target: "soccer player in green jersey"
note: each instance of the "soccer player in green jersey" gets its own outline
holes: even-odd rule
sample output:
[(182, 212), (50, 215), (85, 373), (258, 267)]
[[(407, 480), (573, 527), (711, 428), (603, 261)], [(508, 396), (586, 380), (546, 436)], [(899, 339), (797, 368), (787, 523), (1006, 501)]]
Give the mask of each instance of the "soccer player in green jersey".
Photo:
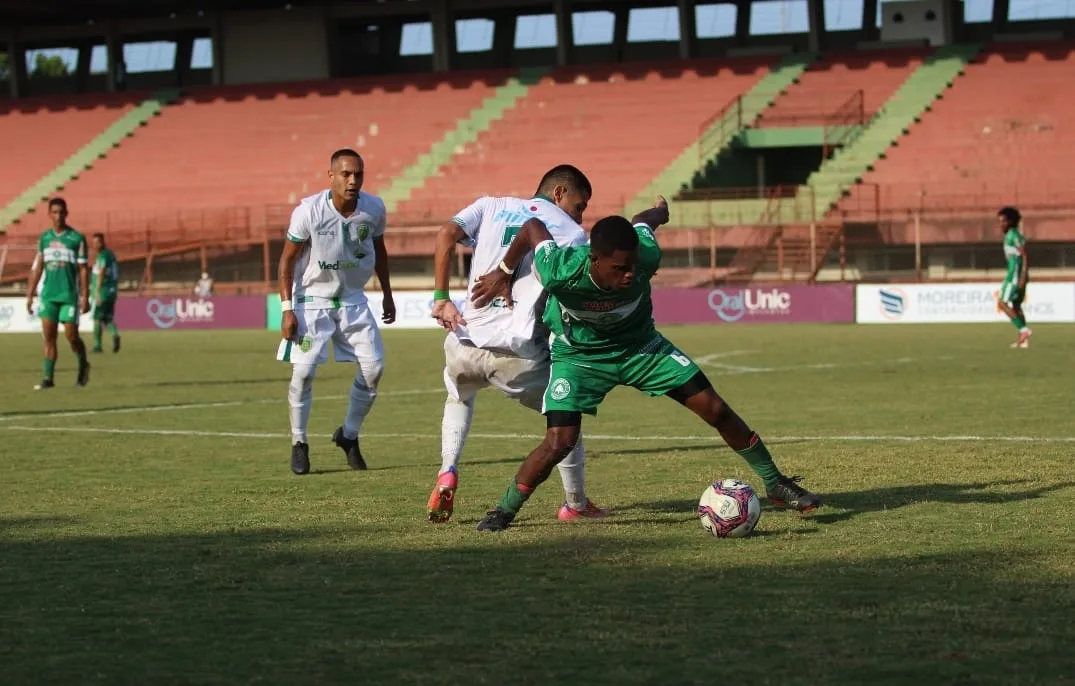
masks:
[(654, 207), (635, 216), (632, 222), (621, 216), (606, 217), (594, 225), (588, 246), (558, 247), (541, 220), (529, 219), (513, 241), (499, 269), (482, 277), (473, 289), (475, 306), (480, 307), (495, 297), (510, 293), (511, 275), (529, 250), (534, 249), (534, 270), (549, 295), (543, 318), (552, 335), (552, 363), (543, 407), (548, 429), (543, 442), (529, 454), (499, 503), (478, 525), (479, 531), (499, 531), (507, 528), (536, 487), (547, 479), (553, 467), (572, 451), (580, 434), (582, 413), (594, 415), (606, 395), (617, 385), (631, 386), (651, 396), (666, 395), (688, 408), (715, 429), (764, 482), (770, 500), (806, 513), (822, 504), (819, 497), (798, 485), (799, 477), (787, 477), (779, 471), (763, 442), (719, 395), (696, 364), (655, 329), (649, 282), (659, 267), (661, 252), (652, 231), (669, 220), (667, 202), (661, 197)]
[(52, 388), (55, 365), (58, 356), (57, 345), (58, 324), (63, 323), (65, 336), (78, 359), (77, 386), (84, 386), (88, 383), (90, 366), (86, 358), (86, 348), (79, 334), (79, 315), (89, 311), (89, 279), (87, 243), (83, 235), (66, 224), (68, 209), (64, 199), (53, 197), (48, 206), (52, 227), (44, 232), (39, 239), (39, 247), (28, 286), (27, 311), (32, 314), (34, 297), (39, 281), (43, 278), (39, 316), (42, 322), (45, 346), (44, 379), (34, 389), (41, 390)]
[(113, 344), (111, 352), (116, 353), (120, 350), (120, 338), (118, 328), (114, 321), (114, 317), (118, 284), (118, 263), (114, 253), (106, 246), (103, 234), (95, 232), (93, 239), (96, 256), (92, 272), (91, 292), (93, 296), (94, 342), (93, 352), (98, 353), (102, 352), (102, 330), (104, 325), (108, 325)]
[(1016, 208), (1008, 206), (999, 210), (996, 219), (998, 226), (1003, 234), (1003, 249), (1007, 265), (1006, 275), (1001, 287), (999, 299), (999, 306), (1019, 332), (1018, 340), (1010, 346), (1014, 348), (1028, 348), (1032, 330), (1028, 328), (1022, 308), (1029, 276), (1026, 252), (1026, 240), (1020, 231), (1021, 214)]

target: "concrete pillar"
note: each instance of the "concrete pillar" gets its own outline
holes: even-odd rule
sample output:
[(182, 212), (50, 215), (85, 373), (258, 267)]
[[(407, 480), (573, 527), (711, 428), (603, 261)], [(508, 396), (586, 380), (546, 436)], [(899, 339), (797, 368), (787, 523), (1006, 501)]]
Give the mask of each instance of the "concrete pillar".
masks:
[(566, 66), (572, 62), (572, 51), (574, 40), (571, 8), (568, 0), (554, 0), (553, 5), (555, 17), (557, 39), (556, 52), (556, 66)]
[(679, 59), (690, 59), (696, 56), (696, 43), (697, 37), (695, 9), (696, 0), (678, 0), (677, 4), (680, 34), (679, 47)]
[(452, 61), (451, 56), (455, 51), (455, 26), (449, 9), (447, 0), (436, 0), (432, 5), (430, 18), (432, 26), (433, 48), (433, 65), (434, 71), (443, 72), (450, 70)]
[(12, 30), (9, 35), (7, 43), (8, 69), (9, 91), (12, 98), (17, 98), (23, 94), (26, 77), (26, 56), (17, 39), (16, 31)]
[(735, 40), (738, 45), (744, 45), (749, 40), (750, 34), (751, 11), (752, 3), (750, 0), (746, 0), (737, 3), (736, 8), (736, 19)]
[(808, 18), (809, 31), (808, 38), (808, 49), (812, 52), (819, 52), (825, 48), (825, 12), (823, 0), (807, 0)]
[(224, 85), (226, 81), (226, 72), (224, 43), (223, 18), (221, 12), (214, 12), (210, 17), (210, 35), (212, 55), (212, 65), (211, 84), (217, 86)]

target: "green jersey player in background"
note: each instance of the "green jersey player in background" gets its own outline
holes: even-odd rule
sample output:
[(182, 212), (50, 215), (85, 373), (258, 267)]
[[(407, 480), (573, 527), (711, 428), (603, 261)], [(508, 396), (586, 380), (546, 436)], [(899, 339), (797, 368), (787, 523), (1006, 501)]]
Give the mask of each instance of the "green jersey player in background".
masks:
[(770, 500), (806, 513), (822, 504), (818, 497), (798, 485), (798, 478), (782, 475), (763, 442), (716, 392), (707, 378), (692, 360), (659, 333), (654, 326), (650, 281), (660, 265), (661, 252), (652, 231), (669, 220), (667, 202), (661, 197), (654, 207), (636, 216), (633, 223), (620, 216), (605, 217), (594, 225), (588, 246), (558, 247), (540, 219), (528, 219), (514, 240), (499, 268), (481, 278), (473, 289), (475, 306), (480, 307), (496, 297), (510, 294), (511, 274), (530, 250), (535, 250), (534, 270), (549, 296), (543, 319), (552, 332), (550, 380), (543, 400), (548, 432), (540, 445), (529, 454), (499, 503), (478, 525), (479, 531), (499, 531), (507, 528), (536, 487), (547, 479), (553, 467), (572, 451), (580, 435), (582, 414), (594, 415), (606, 395), (618, 385), (631, 386), (651, 396), (666, 395), (691, 410), (717, 431), (764, 482)]
[(1007, 268), (1005, 278), (1002, 284), (999, 299), (999, 306), (1019, 332), (1019, 338), (1010, 347), (1028, 348), (1032, 330), (1028, 328), (1022, 306), (1025, 298), (1028, 279), (1028, 262), (1026, 254), (1026, 239), (1020, 231), (1021, 215), (1017, 209), (1009, 206), (999, 210), (996, 217), (997, 223), (1003, 234), (1003, 247)]
[(120, 338), (118, 328), (114, 321), (114, 317), (118, 286), (118, 263), (112, 250), (106, 247), (104, 236), (100, 233), (94, 233), (93, 240), (96, 255), (92, 272), (91, 292), (92, 294), (94, 327), (93, 331), (94, 343), (93, 352), (98, 353), (102, 352), (102, 327), (107, 324), (112, 340), (112, 350), (114, 354), (120, 351)]
[(34, 297), (39, 281), (43, 278), (39, 316), (42, 322), (45, 351), (43, 380), (34, 389), (41, 390), (52, 388), (55, 365), (58, 355), (57, 345), (58, 325), (63, 323), (65, 336), (78, 359), (77, 386), (84, 386), (88, 383), (90, 366), (86, 358), (85, 346), (79, 334), (79, 315), (89, 311), (89, 277), (87, 244), (83, 235), (66, 224), (68, 210), (65, 200), (53, 197), (48, 206), (52, 227), (44, 232), (39, 239), (39, 247), (28, 286), (27, 311), (32, 314)]

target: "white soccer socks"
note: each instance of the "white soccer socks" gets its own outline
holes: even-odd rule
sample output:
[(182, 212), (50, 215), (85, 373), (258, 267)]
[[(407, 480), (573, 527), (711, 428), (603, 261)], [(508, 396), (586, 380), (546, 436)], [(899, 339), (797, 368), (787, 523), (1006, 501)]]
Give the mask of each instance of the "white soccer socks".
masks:
[(316, 366), (309, 364), (294, 364), (292, 377), (288, 388), (289, 416), (292, 438), (292, 444), (299, 442), (308, 443), (307, 436), (307, 428), (312, 406), (312, 389), (314, 377), (316, 373)]
[(581, 434), (574, 448), (563, 461), (558, 464), (558, 468), (563, 485), (567, 503), (572, 509), (579, 510), (585, 509), (587, 504), (587, 497), (585, 493), (585, 454), (583, 440)]
[(377, 396), (377, 390), (383, 371), (383, 363), (379, 359), (361, 362), (350, 392), (350, 398), (343, 424), (343, 438), (354, 439), (358, 437), (363, 421), (370, 411)]
[(474, 413), (474, 397), (465, 402), (448, 397), (444, 406), (442, 422), (442, 462), (440, 473), (444, 473), (451, 468), (458, 466)]

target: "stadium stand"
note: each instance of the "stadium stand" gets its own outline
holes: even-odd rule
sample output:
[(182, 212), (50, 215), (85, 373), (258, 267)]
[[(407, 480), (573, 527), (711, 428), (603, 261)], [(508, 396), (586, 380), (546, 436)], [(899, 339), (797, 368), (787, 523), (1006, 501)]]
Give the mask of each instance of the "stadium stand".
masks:
[(399, 209), (403, 215), (441, 221), (483, 194), (532, 194), (537, 178), (534, 172), (568, 161), (585, 170), (594, 185), (594, 198), (588, 213), (591, 218), (618, 212), (684, 149), (697, 139), (701, 125), (732, 98), (747, 91), (768, 72), (774, 58), (737, 59), (558, 69), (530, 89), (530, 94), (451, 160), (450, 166), (434, 175)]
[(880, 206), (890, 211), (925, 208), (974, 210), (1016, 202), (1026, 207), (1073, 202), (1075, 193), (1058, 170), (1065, 169), (1075, 143), (1075, 134), (1065, 125), (1075, 104), (1075, 96), (1069, 88), (1075, 69), (1075, 47), (1069, 44), (1035, 45), (992, 45), (969, 65), (955, 87), (946, 93), (874, 169), (863, 177), (864, 182), (880, 185)]

